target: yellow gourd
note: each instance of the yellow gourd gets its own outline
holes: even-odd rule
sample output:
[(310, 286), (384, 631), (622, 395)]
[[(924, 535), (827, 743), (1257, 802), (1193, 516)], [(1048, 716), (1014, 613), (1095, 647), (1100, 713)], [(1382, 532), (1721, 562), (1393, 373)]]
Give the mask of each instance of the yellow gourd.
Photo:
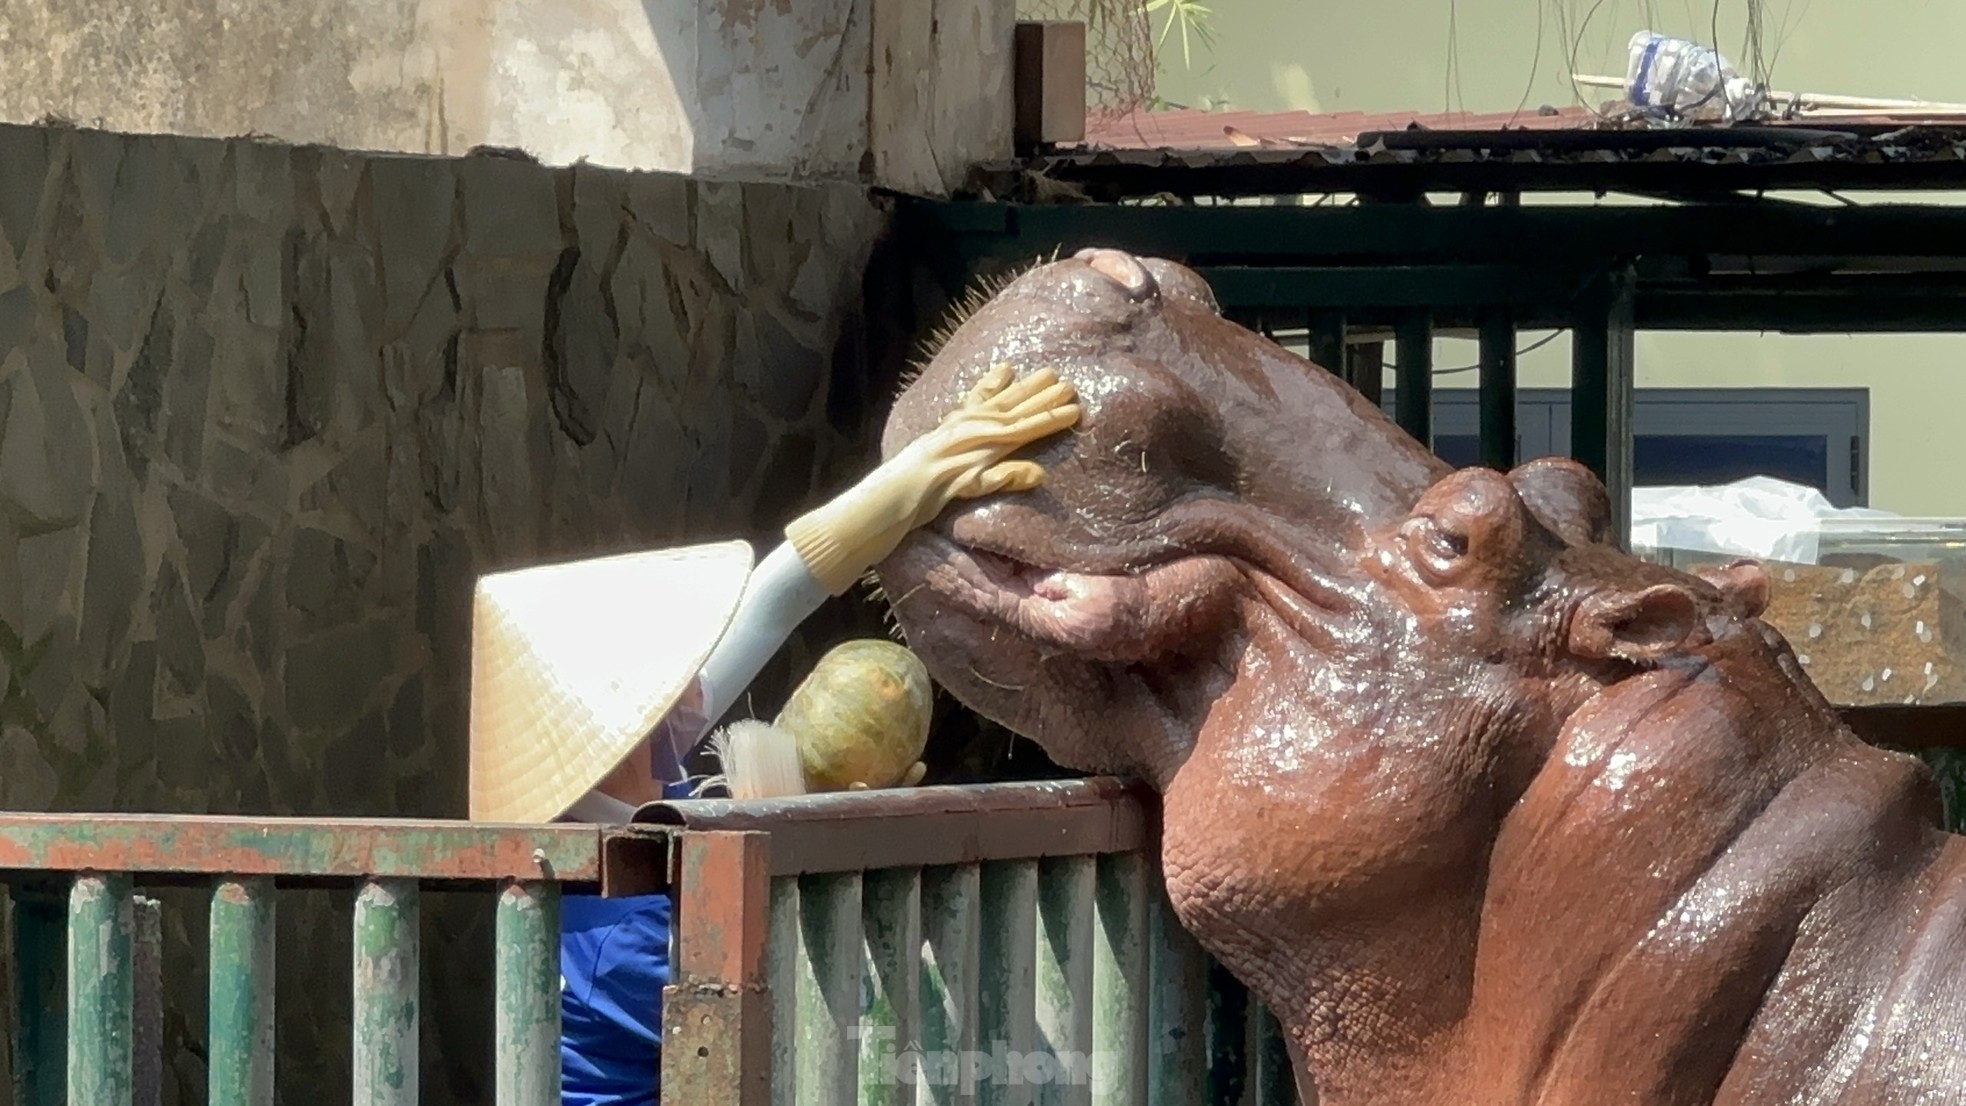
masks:
[(920, 659), (902, 645), (885, 639), (863, 639), (846, 642), (830, 650), (793, 692), (772, 726), (795, 738), (807, 791), (814, 792), (911, 786), (921, 780), (926, 768), (921, 761), (930, 727), (933, 688), (928, 674)]

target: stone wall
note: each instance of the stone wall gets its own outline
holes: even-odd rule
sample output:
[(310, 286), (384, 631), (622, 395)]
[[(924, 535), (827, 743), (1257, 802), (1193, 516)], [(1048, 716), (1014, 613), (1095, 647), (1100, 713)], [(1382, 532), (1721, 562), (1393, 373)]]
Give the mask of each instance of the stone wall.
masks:
[[(463, 817), (469, 596), (475, 573), (539, 559), (728, 536), (774, 541), (777, 525), (866, 466), (893, 361), (862, 321), (863, 275), (886, 218), (857, 186), (726, 185), (507, 159), (370, 156), (275, 144), (0, 127), (0, 807), (21, 810)], [(326, 1102), (345, 1096), (347, 895), (311, 891), (281, 903), (281, 1100)], [(426, 1102), (488, 1099), (489, 904), (435, 895), (426, 924)], [(203, 903), (195, 893), (167, 900), (172, 1101), (202, 1097)], [(842, 601), (808, 628), (813, 648), (879, 619), (868, 605)]]

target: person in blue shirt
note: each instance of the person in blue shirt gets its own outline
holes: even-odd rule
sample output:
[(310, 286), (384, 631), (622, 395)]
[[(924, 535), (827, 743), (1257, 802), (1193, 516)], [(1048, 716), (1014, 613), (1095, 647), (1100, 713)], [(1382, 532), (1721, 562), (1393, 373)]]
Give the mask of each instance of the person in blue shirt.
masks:
[[(1038, 464), (1008, 455), (1076, 423), (1080, 413), (1072, 388), (1046, 368), (1019, 379), (1005, 364), (991, 370), (943, 421), (843, 493), (785, 527), (785, 539), (754, 567), (749, 543), (730, 541), (522, 569), (481, 578), (473, 600), (470, 798), (473, 821), (626, 823), (645, 802), (690, 796), (682, 762), (802, 621), (888, 555), (912, 529), (930, 522), (953, 500), (1030, 489), (1044, 478)], [(659, 1101), (662, 990), (669, 980), (671, 899), (662, 894), (616, 898), (568, 894), (561, 903), (562, 1101), (567, 1106), (652, 1106)]]

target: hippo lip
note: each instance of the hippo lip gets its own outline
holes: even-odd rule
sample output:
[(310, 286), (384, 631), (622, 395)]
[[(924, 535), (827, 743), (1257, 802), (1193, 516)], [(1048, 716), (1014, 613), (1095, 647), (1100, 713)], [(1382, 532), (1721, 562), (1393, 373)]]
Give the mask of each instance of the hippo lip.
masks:
[(1119, 662), (1135, 661), (1152, 636), (1146, 633), (1149, 599), (1143, 575), (1174, 566), (1150, 565), (1115, 574), (1051, 568), (929, 531), (920, 531), (897, 554), (910, 575), (919, 577), (919, 584), (894, 600), (899, 607), (925, 590), (943, 605), (1084, 657)]

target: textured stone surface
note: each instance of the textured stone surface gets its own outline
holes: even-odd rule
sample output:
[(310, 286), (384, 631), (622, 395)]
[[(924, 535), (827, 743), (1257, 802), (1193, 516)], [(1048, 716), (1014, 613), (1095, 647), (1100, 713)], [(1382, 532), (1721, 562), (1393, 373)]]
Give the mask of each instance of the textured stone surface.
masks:
[[(895, 189), (939, 193), (960, 183), (970, 164), (1011, 154), (1011, 50), (1015, 0), (710, 0), (700, 3), (654, 3), (649, 0), (417, 0), (349, 5), (240, 4), (233, 0), (167, 0), (137, 7), (76, 4), (65, 0), (10, 0), (0, 27), (0, 121), (33, 124), (50, 118), (126, 132), (228, 137), (247, 134), (344, 149), (458, 155), (481, 146), (524, 150), (552, 165), (590, 164), (752, 180), (865, 179)], [(145, 150), (110, 141), (85, 148), (77, 199), (102, 218), (89, 228), (110, 260), (121, 261), (138, 247), (152, 218), (173, 204)], [(320, 213), (337, 235), (362, 219), (357, 181), (368, 171), (345, 155), (321, 156)], [(499, 248), (524, 249), (524, 234), (546, 232), (517, 192), (499, 204), (509, 225), (476, 224)], [(254, 218), (285, 223), (277, 168), (254, 176), (244, 211)], [(15, 213), (31, 205), (32, 191), (0, 195), (0, 237), (14, 242)]]
[[(551, 557), (735, 536), (767, 543), (817, 487), (838, 488), (870, 463), (876, 427), (828, 422), (833, 390), (888, 392), (896, 366), (841, 352), (870, 349), (860, 305), (862, 276), (883, 218), (858, 186), (720, 186), (713, 201), (691, 180), (493, 159), (370, 157), (269, 145), (0, 126), (0, 719), (0, 807), (16, 809), (463, 817), (469, 593), (477, 572)], [(281, 1100), (346, 1098), (346, 895), (309, 892), (281, 903)], [(489, 902), (433, 895), (426, 949), (426, 1047), (425, 1102), (488, 1102)], [(173, 976), (170, 1102), (202, 1101), (202, 1023), (202, 907), (197, 894), (166, 895)], [(786, 678), (846, 632), (881, 632), (876, 609), (854, 599), (830, 605), (754, 688), (760, 710), (783, 694)]]

